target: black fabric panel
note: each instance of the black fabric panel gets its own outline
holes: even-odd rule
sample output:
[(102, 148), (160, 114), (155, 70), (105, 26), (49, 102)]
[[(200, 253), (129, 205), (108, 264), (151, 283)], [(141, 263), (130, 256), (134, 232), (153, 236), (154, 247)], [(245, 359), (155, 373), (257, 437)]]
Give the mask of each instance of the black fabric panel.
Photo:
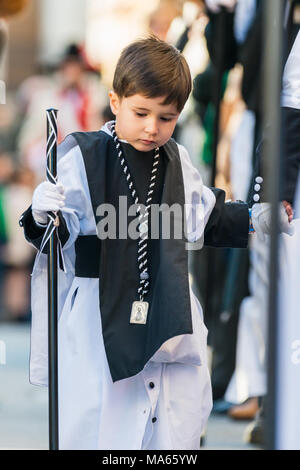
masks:
[(249, 109), (260, 115), (262, 111), (261, 107), (263, 102), (261, 94), (262, 76), (262, 56), (263, 34), (263, 12), (262, 3), (260, 3), (252, 24), (248, 32), (244, 43), (240, 46), (238, 56), (238, 62), (243, 65), (242, 96)]
[(76, 256), (75, 265), (75, 276), (80, 277), (95, 278), (99, 278), (99, 265), (101, 253), (101, 242), (96, 235), (88, 235), (84, 236), (79, 236), (75, 242), (75, 252)]
[[(221, 51), (222, 65), (222, 70), (224, 71), (230, 69), (235, 65), (237, 58), (237, 44), (234, 35), (233, 27), (234, 19), (234, 12), (223, 12), (215, 14), (211, 12), (207, 12), (210, 20), (205, 30), (205, 35), (207, 43), (207, 46), (210, 58), (214, 66), (218, 66), (217, 62)], [(222, 41), (219, 40), (219, 27), (223, 27)]]
[[(152, 271), (151, 288), (144, 300), (149, 302), (147, 325), (129, 324), (132, 302), (138, 300), (137, 295), (139, 276), (137, 260), (137, 241), (129, 239), (105, 239), (101, 240), (100, 273), (100, 307), (102, 323), (102, 331), (106, 353), (113, 382), (135, 375), (140, 372), (149, 360), (164, 342), (175, 336), (192, 333), (191, 307), (190, 302), (188, 272), (188, 253), (186, 249), (186, 240), (182, 239), (161, 240), (155, 241), (158, 256), (156, 266)], [(88, 133), (76, 133), (72, 134), (80, 147), (83, 156), (95, 219), (97, 227), (101, 219), (96, 210), (101, 203), (112, 204), (119, 211), (119, 196), (127, 196), (129, 206), (132, 202), (130, 193), (119, 162), (115, 144), (111, 136), (101, 131)], [(177, 203), (184, 206), (184, 193), (183, 178), (178, 148), (175, 142), (170, 141), (160, 150), (166, 161), (165, 176), (161, 183), (161, 203), (172, 204)], [(130, 167), (134, 177), (141, 160), (137, 165)], [(141, 153), (138, 158), (142, 159), (146, 155)], [(148, 173), (145, 167), (142, 178)]]
[[(285, 200), (293, 204), (297, 185), (300, 162), (300, 110), (286, 107), (282, 109), (282, 159), (281, 161), (283, 177), (281, 183), (280, 196), (280, 200)], [(249, 205), (253, 206), (254, 202), (253, 197), (255, 193), (254, 189), (255, 181), (255, 177), (263, 175), (263, 159), (264, 147), (269, 139), (268, 134), (268, 129), (266, 129), (263, 137), (256, 150), (256, 159), (249, 195)], [(258, 202), (268, 202), (265, 189), (265, 184), (263, 181), (259, 194), (260, 198)]]
[(264, 189), (265, 187), (264, 183), (260, 184), (261, 188), (259, 192), (256, 192), (254, 189), (256, 177), (263, 175), (262, 166), (262, 160), (263, 148), (264, 140), (260, 140), (254, 153), (254, 166), (249, 187), (248, 196), (248, 201), (249, 207), (252, 207), (255, 202), (253, 198), (255, 194), (258, 194), (260, 199), (256, 202), (267, 202)]
[(205, 228), (204, 239), (205, 245), (215, 247), (246, 248), (248, 243), (249, 219), (248, 204), (241, 202), (229, 202), (225, 203), (225, 191), (215, 188), (210, 188), (213, 192), (216, 198), (216, 203)]
[(45, 230), (45, 229), (36, 225), (32, 215), (31, 205), (25, 212), (23, 212), (19, 220), (19, 224), (24, 230), (24, 234), (25, 238), (28, 242), (32, 244), (39, 250)]
[(284, 174), (283, 189), (281, 199), (293, 203), (295, 195), (298, 178), (298, 175), (300, 163), (300, 110), (292, 108), (283, 108), (283, 162)]
[[(46, 228), (39, 227), (35, 222), (32, 213), (31, 205), (21, 216), (19, 221), (19, 225), (24, 228), (24, 234), (25, 238), (28, 242), (33, 244), (39, 251)], [(62, 215), (61, 211), (58, 211), (57, 214), (59, 218), (60, 222), (58, 229), (58, 234), (63, 247), (67, 241), (69, 237), (69, 232), (64, 218)], [(48, 245), (47, 243), (42, 253), (48, 253)]]

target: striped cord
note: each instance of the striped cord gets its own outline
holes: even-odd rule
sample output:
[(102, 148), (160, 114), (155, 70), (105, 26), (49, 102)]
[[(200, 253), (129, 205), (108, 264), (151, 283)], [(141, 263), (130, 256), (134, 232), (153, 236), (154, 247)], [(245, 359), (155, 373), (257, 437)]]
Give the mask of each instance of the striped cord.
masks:
[[(46, 174), (47, 180), (53, 184), (57, 184), (57, 176), (54, 176), (50, 168), (50, 164), (51, 152), (53, 148), (57, 145), (57, 112), (54, 108), (47, 110), (47, 117), (49, 132), (46, 151), (47, 157), (47, 161)], [(48, 210), (48, 223), (40, 247), (39, 254), (42, 253), (52, 234), (56, 229), (58, 245), (59, 264), (63, 271), (66, 272), (66, 270), (62, 246), (61, 241), (59, 237), (58, 230), (58, 222), (57, 213)]]
[(138, 206), (137, 211), (139, 219), (139, 236), (137, 256), (139, 275), (139, 281), (138, 294), (142, 302), (145, 295), (149, 292), (150, 280), (148, 269), (148, 244), (149, 236), (148, 232), (149, 224), (149, 211), (151, 207), (151, 203), (153, 196), (156, 180), (159, 161), (159, 147), (155, 148), (155, 152), (153, 162), (148, 191), (146, 198), (145, 211), (141, 208), (137, 192), (134, 186), (132, 178), (129, 169), (122, 151), (121, 145), (116, 134), (115, 127), (115, 120), (111, 127), (112, 134), (117, 150), (118, 158), (134, 202)]

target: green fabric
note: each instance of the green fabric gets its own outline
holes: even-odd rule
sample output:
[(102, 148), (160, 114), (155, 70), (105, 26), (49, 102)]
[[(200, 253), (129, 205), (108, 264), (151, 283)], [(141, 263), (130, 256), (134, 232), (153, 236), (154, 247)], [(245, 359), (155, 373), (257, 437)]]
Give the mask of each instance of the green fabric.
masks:
[(212, 103), (209, 103), (206, 111), (203, 124), (204, 132), (204, 137), (203, 142), (202, 153), (201, 158), (203, 162), (210, 165), (212, 162), (212, 157), (213, 135), (213, 127), (214, 123), (215, 109)]
[(5, 216), (5, 211), (3, 201), (4, 203), (4, 191), (5, 191), (3, 187), (0, 187), (0, 243), (5, 243), (7, 240), (7, 230)]
[[(206, 164), (212, 165), (213, 149), (213, 140), (215, 112), (215, 107), (211, 101), (207, 106), (203, 122), (204, 137), (202, 150), (201, 153), (201, 160)], [(226, 88), (228, 81), (228, 72), (224, 72), (222, 79), (222, 83), (221, 96), (223, 98)]]

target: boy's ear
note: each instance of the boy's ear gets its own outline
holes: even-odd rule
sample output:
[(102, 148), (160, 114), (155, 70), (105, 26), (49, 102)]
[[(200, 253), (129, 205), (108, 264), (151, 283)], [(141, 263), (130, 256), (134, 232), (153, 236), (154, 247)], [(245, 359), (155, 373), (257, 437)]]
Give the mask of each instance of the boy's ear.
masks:
[(111, 91), (109, 92), (110, 104), (111, 110), (114, 115), (117, 115), (118, 113), (119, 108), (120, 100), (119, 96), (113, 91)]

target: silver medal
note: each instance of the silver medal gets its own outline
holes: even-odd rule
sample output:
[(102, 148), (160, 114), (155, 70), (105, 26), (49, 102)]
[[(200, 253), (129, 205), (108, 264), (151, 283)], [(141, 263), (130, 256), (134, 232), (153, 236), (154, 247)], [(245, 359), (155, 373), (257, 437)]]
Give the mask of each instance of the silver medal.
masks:
[(146, 324), (148, 311), (149, 303), (144, 301), (134, 301), (132, 305), (132, 307), (130, 319), (130, 323), (137, 324)]

